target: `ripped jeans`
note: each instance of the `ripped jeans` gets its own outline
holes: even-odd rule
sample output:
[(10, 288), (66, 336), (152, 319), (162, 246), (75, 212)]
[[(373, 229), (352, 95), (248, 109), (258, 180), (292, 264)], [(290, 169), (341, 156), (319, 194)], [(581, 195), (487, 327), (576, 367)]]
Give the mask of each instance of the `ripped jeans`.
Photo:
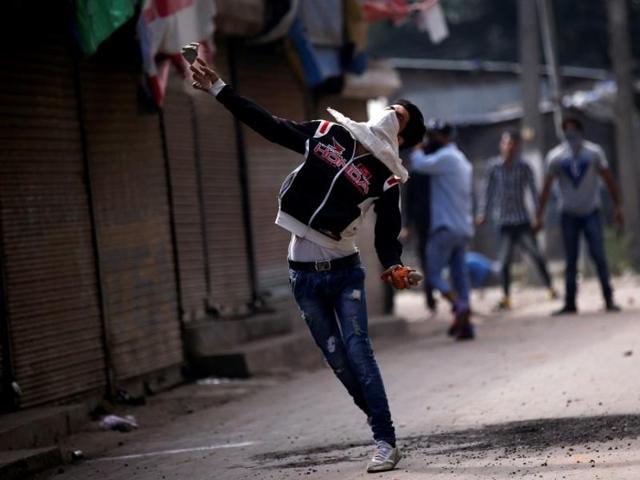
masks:
[(363, 266), (355, 266), (350, 268), (323, 272), (289, 271), (291, 284), (295, 299), (316, 343), (323, 353), (329, 365), (352, 397), (356, 405), (369, 417), (374, 439), (385, 441), (395, 447), (395, 433), (383, 383), (368, 334), (368, 323), (364, 285), (365, 273)]

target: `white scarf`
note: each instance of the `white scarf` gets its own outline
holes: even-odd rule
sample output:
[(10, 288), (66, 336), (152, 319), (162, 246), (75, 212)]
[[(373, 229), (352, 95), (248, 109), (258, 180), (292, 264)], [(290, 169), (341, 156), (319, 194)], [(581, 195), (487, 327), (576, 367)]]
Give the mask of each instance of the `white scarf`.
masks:
[(400, 178), (401, 182), (406, 182), (409, 177), (408, 172), (402, 164), (399, 154), (398, 134), (399, 130), (399, 123), (395, 111), (391, 110), (385, 110), (379, 116), (372, 118), (367, 122), (356, 122), (330, 107), (326, 110), (335, 118), (336, 122), (340, 124), (345, 128), (374, 156), (390, 169), (393, 174)]

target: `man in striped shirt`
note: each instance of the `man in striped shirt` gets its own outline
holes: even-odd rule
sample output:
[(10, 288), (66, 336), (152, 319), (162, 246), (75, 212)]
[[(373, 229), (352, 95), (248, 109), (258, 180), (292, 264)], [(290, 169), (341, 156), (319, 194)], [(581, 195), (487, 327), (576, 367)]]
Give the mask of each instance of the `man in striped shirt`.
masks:
[(535, 203), (539, 199), (532, 170), (519, 156), (520, 136), (517, 131), (505, 131), (500, 140), (500, 156), (490, 167), (487, 174), (484, 213), (478, 217), (476, 223), (480, 225), (495, 212), (500, 238), (498, 255), (501, 268), (503, 297), (496, 308), (503, 310), (511, 309), (510, 291), (511, 277), (511, 266), (515, 246), (520, 245), (532, 258), (552, 298), (557, 297), (544, 259), (538, 247), (525, 202), (525, 193), (529, 190)]

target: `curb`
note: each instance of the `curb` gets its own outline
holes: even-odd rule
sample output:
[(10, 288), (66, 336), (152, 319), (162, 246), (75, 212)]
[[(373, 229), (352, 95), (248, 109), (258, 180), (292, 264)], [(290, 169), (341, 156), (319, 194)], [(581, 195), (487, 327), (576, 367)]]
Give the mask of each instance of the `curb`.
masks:
[(0, 450), (31, 449), (51, 445), (59, 439), (77, 431), (87, 422), (87, 407), (82, 404), (74, 405), (28, 409), (0, 416)]
[(28, 450), (13, 450), (0, 452), (0, 477), (4, 480), (19, 480), (36, 473), (62, 464), (64, 459), (58, 446), (38, 449)]

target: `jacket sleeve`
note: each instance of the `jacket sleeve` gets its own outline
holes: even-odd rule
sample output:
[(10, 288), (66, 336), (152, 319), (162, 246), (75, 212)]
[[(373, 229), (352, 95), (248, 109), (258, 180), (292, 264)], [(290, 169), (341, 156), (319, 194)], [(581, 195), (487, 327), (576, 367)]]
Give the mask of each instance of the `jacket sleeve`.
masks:
[(375, 239), (374, 243), (377, 255), (381, 263), (385, 269), (393, 265), (401, 264), (402, 245), (398, 238), (401, 228), (400, 197), (400, 189), (399, 185), (395, 185), (382, 194), (379, 199), (375, 201), (374, 210), (377, 215), (375, 226)]
[(269, 141), (299, 153), (305, 153), (307, 140), (312, 137), (320, 122), (316, 121), (300, 123), (275, 116), (262, 107), (251, 100), (238, 94), (234, 89), (226, 85), (215, 98), (238, 119)]

